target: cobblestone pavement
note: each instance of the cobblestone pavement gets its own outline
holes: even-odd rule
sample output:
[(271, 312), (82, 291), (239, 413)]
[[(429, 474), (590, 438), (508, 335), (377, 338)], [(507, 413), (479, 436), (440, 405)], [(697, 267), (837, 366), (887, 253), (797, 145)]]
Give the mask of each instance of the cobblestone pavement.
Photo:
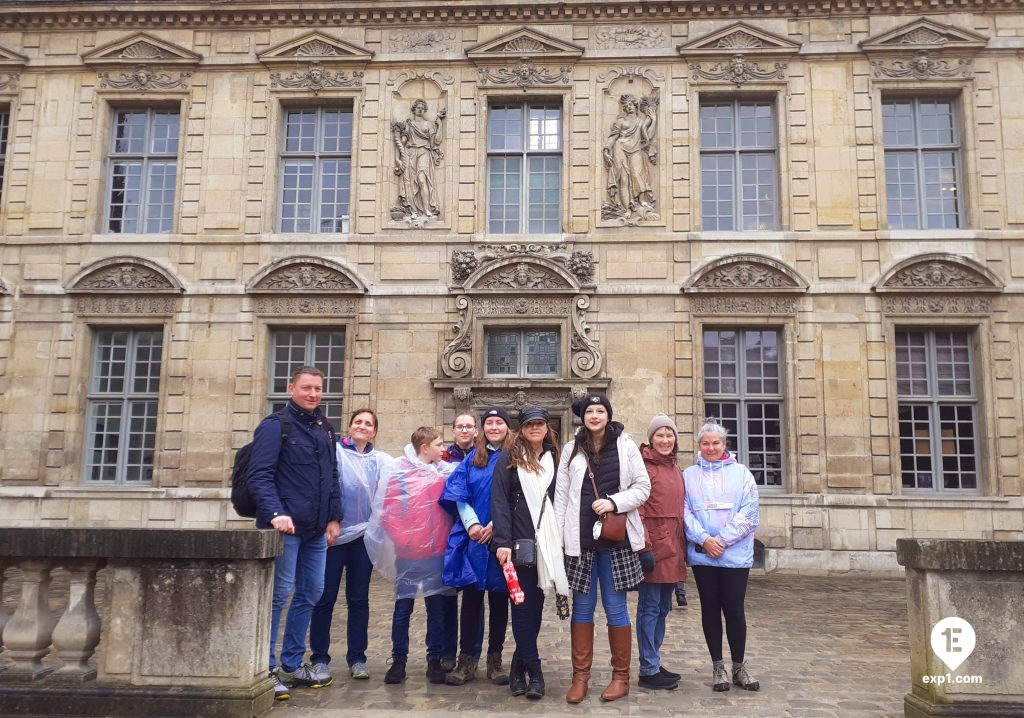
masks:
[[(427, 684), (423, 650), (411, 652), (406, 684), (393, 686), (382, 683), (390, 650), (391, 586), (375, 575), (371, 593), (369, 680), (353, 681), (345, 668), (343, 599), (335, 614), (335, 683), (324, 689), (296, 689), (290, 701), (277, 703), (271, 718), (325, 718), (337, 716), (384, 718), (400, 714), (437, 718), (458, 712), (464, 715), (609, 716), (641, 716), (739, 718), (878, 718), (903, 716), (903, 696), (910, 688), (905, 582), (862, 578), (817, 578), (782, 575), (752, 576), (747, 598), (748, 666), (762, 685), (759, 693), (736, 690), (714, 694), (710, 687), (710, 664), (700, 627), (699, 600), (692, 580), (686, 585), (690, 607), (674, 609), (668, 618), (667, 635), (662, 655), (664, 667), (683, 674), (678, 691), (649, 691), (636, 686), (638, 660), (634, 640), (630, 696), (608, 704), (598, 698), (610, 675), (602, 612), (599, 608), (591, 695), (579, 706), (566, 705), (563, 697), (570, 683), (569, 624), (558, 620), (552, 606), (546, 606), (540, 645), (548, 694), (539, 702), (510, 696), (507, 687), (495, 686), (481, 678), (461, 687)], [(418, 600), (411, 630), (411, 645), (424, 645), (424, 608)], [(514, 644), (509, 630), (504, 657), (507, 666)], [(631, 593), (631, 614), (635, 616), (635, 593)]]

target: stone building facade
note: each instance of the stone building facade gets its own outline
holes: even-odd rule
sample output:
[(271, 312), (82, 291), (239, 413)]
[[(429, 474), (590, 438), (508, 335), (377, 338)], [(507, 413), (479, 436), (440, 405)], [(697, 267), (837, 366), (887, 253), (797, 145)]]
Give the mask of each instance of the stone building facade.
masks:
[(328, 412), (336, 418), (367, 404), (381, 415), (380, 447), (396, 453), (417, 425), (450, 425), (456, 412), (491, 405), (545, 404), (569, 437), (573, 397), (607, 391), (626, 428), (639, 437), (658, 410), (676, 417), (684, 457), (704, 416), (717, 416), (737, 431), (732, 443), (762, 484), (760, 530), (769, 568), (894, 570), (897, 537), (1020, 538), (1024, 532), (1021, 448), (1024, 413), (1024, 9), (1009, 0), (914, 1), (555, 3), (190, 2), (153, 1), (112, 10), (105, 3), (0, 2), (0, 127), (4, 162), (0, 215), (0, 520), (4, 525), (221, 526), (238, 522), (225, 497), (232, 455), (283, 393), (290, 368), (307, 361), (328, 371)]

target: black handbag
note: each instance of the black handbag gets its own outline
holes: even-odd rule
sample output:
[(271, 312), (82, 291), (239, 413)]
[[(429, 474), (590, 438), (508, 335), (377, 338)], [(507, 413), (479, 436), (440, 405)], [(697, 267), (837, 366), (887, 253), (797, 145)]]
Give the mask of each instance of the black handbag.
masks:
[(542, 507), (533, 539), (517, 539), (513, 540), (512, 551), (512, 562), (514, 566), (532, 568), (536, 566), (537, 562), (536, 532), (539, 528), (548, 499), (546, 491), (542, 499)]

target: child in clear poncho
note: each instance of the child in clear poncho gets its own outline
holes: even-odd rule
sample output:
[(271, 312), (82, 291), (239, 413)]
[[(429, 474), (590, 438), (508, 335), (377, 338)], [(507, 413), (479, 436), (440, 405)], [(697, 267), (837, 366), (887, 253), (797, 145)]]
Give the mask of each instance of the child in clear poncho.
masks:
[(427, 614), (427, 675), (431, 682), (444, 682), (444, 670), (440, 662), (455, 648), (448, 645), (457, 628), (445, 625), (442, 594), (452, 591), (442, 583), (443, 559), (453, 518), (438, 504), (447, 477), (456, 466), (442, 461), (443, 445), (440, 433), (432, 427), (421, 427), (412, 436), (403, 456), (385, 467), (374, 496), (373, 507), (364, 538), (368, 553), (375, 567), (384, 577), (395, 583), (395, 605), (392, 624), (392, 665), (385, 677), (386, 684), (404, 682), (409, 648), (409, 624), (416, 597), (424, 597)]

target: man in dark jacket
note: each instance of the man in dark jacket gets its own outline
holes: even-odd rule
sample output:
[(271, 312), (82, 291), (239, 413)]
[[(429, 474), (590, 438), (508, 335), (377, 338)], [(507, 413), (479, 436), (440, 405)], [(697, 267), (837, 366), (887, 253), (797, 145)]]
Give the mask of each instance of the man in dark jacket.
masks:
[[(284, 551), (276, 560), (270, 639), (270, 668), (275, 681), (275, 698), (281, 701), (290, 697), (290, 687), (300, 685), (319, 687), (326, 685), (302, 659), (305, 652), (305, 640), (312, 612), (322, 593), (327, 548), (339, 536), (342, 513), (339, 484), (337, 480), (334, 431), (319, 410), (323, 388), (323, 374), (318, 368), (305, 366), (296, 370), (288, 387), (291, 399), (282, 411), (264, 419), (256, 429), (250, 461), (249, 488), (258, 505), (257, 528), (275, 528), (284, 535)], [(294, 588), (294, 596), (289, 607), (279, 666), (275, 661), (275, 647), (282, 611)], [(283, 429), (284, 420), (290, 425), (286, 433)]]

